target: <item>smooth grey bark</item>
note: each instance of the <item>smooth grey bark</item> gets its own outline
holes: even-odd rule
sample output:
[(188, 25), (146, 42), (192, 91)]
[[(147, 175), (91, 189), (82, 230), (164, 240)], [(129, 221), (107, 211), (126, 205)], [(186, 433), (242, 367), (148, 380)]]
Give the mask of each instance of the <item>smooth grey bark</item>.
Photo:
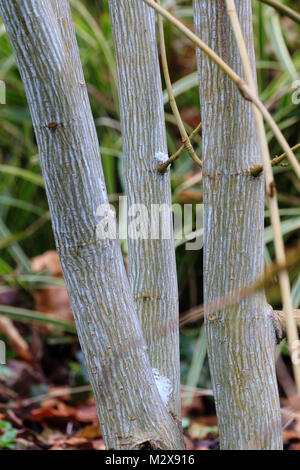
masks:
[[(137, 309), (138, 316), (149, 351), (151, 365), (165, 381), (170, 383), (168, 406), (180, 427), (180, 375), (178, 291), (171, 211), (172, 205), (169, 172), (162, 175), (157, 170), (160, 163), (168, 158), (161, 81), (155, 30), (155, 11), (139, 0), (109, 0), (110, 11), (118, 78), (121, 122), (122, 126), (124, 165), (124, 175), (129, 212), (133, 205), (142, 205), (147, 210), (148, 218), (144, 219), (145, 238), (134, 239), (129, 235), (128, 241), (129, 279)], [(169, 239), (163, 239), (162, 234), (158, 235), (156, 239), (151, 239), (151, 222), (158, 230), (160, 222), (159, 217), (155, 216), (153, 210), (157, 209), (164, 204), (165, 216), (162, 212), (162, 220), (167, 223), (170, 235)], [(129, 215), (128, 222), (133, 221)]]
[[(206, 55), (198, 50), (198, 62), (201, 108), (203, 127), (203, 147), (204, 223), (205, 231), (204, 254), (204, 290), (205, 302), (209, 302), (252, 283), (263, 271), (264, 185), (263, 178), (252, 178), (249, 168), (262, 163), (257, 140), (251, 104), (243, 99), (235, 85)], [(282, 443), (279, 399), (275, 371), (275, 334), (264, 292), (259, 292), (237, 305), (212, 314), (206, 314), (206, 325), (209, 359), (220, 432), (221, 449), (282, 449)], [(196, 33), (240, 75), (244, 76), (237, 46), (230, 25), (224, 0), (194, 0)], [(255, 74), (251, 0), (237, 0), (236, 6)]]
[(146, 441), (149, 447), (165, 449), (178, 449), (182, 444), (182, 436), (160, 397), (152, 372), (123, 263), (118, 240), (100, 240), (97, 236), (97, 210), (100, 205), (108, 203), (96, 133), (85, 84), (68, 2), (64, 0), (21, 0), (10, 1), (0, 0), (0, 12), (17, 60), (28, 100), (41, 160), (57, 249), (60, 258), (81, 344), (93, 390), (106, 447), (119, 449), (138, 448)]

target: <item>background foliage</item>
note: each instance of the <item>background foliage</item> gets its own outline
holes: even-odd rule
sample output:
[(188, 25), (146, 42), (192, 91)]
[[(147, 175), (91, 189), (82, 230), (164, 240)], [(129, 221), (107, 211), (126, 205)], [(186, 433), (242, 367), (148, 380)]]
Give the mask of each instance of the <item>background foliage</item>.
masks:
[[(30, 258), (54, 248), (54, 244), (37, 149), (23, 87), (4, 27), (0, 24), (0, 79), (5, 81), (7, 89), (7, 104), (0, 106), (0, 249), (0, 288), (2, 292), (16, 287), (23, 292), (30, 308), (34, 309), (33, 292), (43, 285), (59, 285), (63, 280), (51, 276), (47, 271), (42, 274), (32, 272)], [(100, 143), (107, 187), (112, 203), (123, 192), (122, 147), (119, 119), (118, 96), (107, 0), (96, 2), (89, 0), (71, 0), (79, 48)], [(300, 107), (292, 102), (292, 83), (299, 78), (300, 62), (300, 42), (299, 27), (287, 18), (279, 17), (277, 13), (257, 0), (253, 0), (254, 26), (259, 90), (261, 96), (292, 146), (300, 142)], [(180, 110), (188, 132), (201, 121), (194, 46), (169, 24), (165, 24), (165, 30), (170, 70)], [(201, 320), (192, 325), (184, 327), (181, 332), (182, 382), (190, 385), (208, 388), (210, 384), (203, 329)], [(287, 250), (292, 249), (298, 243), (300, 231), (300, 185), (289, 168), (275, 168), (278, 188), (283, 230)], [(202, 251), (190, 252), (179, 246), (176, 250), (181, 313), (202, 303)], [(172, 168), (172, 190), (174, 202), (189, 202), (198, 203), (202, 201), (202, 190), (201, 181), (192, 185), (193, 179), (198, 170), (185, 152)], [(168, 143), (170, 155), (180, 146), (180, 137), (164, 92)], [(192, 28), (192, 12), (191, 1), (167, 0), (163, 3)], [(265, 263), (270, 264), (274, 251), (268, 211), (266, 206), (265, 231)], [(298, 308), (300, 304), (300, 262), (290, 273), (293, 290), (294, 307)], [(85, 382), (84, 378), (78, 379), (81, 359), (77, 352), (73, 356), (73, 362), (68, 362), (69, 380)], [(267, 292), (270, 303), (275, 307), (281, 308), (278, 287), (275, 283)], [(267, 132), (272, 156), (282, 153), (270, 131)], [(56, 344), (67, 344), (70, 331), (63, 336), (56, 336)], [(283, 2), (299, 11), (300, 4), (299, 0)], [(201, 137), (195, 140), (196, 153), (201, 156)], [(11, 304), (10, 316), (17, 312)]]

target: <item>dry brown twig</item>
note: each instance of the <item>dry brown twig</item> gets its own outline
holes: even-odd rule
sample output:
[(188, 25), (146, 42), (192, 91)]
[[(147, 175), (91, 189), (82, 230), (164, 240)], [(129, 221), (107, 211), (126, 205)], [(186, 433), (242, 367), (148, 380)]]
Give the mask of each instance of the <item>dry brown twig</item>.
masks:
[(175, 26), (198, 47), (211, 58), (211, 60), (215, 62), (217, 66), (221, 68), (231, 79), (235, 83), (243, 97), (253, 103), (260, 111), (273, 132), (274, 135), (286, 154), (299, 180), (300, 180), (300, 165), (297, 159), (275, 121), (264, 105), (260, 100), (257, 95), (235, 71), (219, 56), (205, 43), (195, 34), (173, 15), (153, 0), (141, 0), (157, 11), (161, 15), (169, 21)]
[[(271, 264), (265, 271), (264, 276), (256, 280), (249, 286), (245, 286), (240, 289), (223, 296), (201, 306), (198, 306), (183, 314), (179, 324), (182, 327), (188, 324), (196, 321), (204, 317), (204, 309), (207, 316), (211, 314), (213, 315), (217, 312), (232, 306), (240, 302), (245, 298), (264, 288), (265, 288), (273, 284), (280, 271), (285, 270), (289, 270), (298, 265), (300, 257), (300, 244), (295, 249), (291, 250), (287, 257), (287, 261), (285, 265), (275, 263)], [(283, 324), (283, 332), (286, 330)]]

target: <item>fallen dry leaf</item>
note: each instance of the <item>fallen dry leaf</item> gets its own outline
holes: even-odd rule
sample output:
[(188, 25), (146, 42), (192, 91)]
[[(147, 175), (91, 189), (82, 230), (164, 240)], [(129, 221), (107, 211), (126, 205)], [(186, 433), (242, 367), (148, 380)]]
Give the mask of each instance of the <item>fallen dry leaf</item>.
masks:
[(40, 255), (35, 257), (31, 259), (31, 267), (34, 272), (38, 272), (49, 271), (53, 277), (62, 277), (62, 270), (58, 255), (55, 250), (50, 250)]
[(12, 348), (15, 353), (18, 357), (23, 359), (27, 361), (32, 361), (33, 357), (29, 350), (29, 347), (26, 341), (22, 337), (19, 332), (10, 319), (0, 315), (0, 333), (5, 334), (8, 338), (10, 342)]
[(95, 405), (83, 405), (76, 408), (67, 405), (63, 402), (54, 398), (50, 398), (42, 402), (40, 407), (33, 409), (28, 417), (32, 421), (39, 422), (52, 420), (75, 421), (82, 423), (98, 423), (97, 414)]
[(21, 438), (18, 438), (16, 439), (15, 450), (42, 450), (41, 448), (34, 443), (25, 439)]
[(55, 445), (50, 448), (50, 450), (64, 450), (69, 448), (73, 449), (84, 450), (92, 450), (94, 449), (93, 444), (92, 442), (87, 440), (87, 439), (82, 438), (72, 437), (71, 438), (59, 440)]
[(300, 435), (294, 430), (290, 429), (285, 429), (283, 432), (283, 436), (285, 440), (292, 439), (300, 439)]
[[(36, 289), (34, 292), (35, 307), (37, 311), (54, 314), (63, 319), (72, 320), (73, 318), (68, 295), (65, 287), (51, 287)], [(48, 251), (41, 255), (36, 257), (31, 260), (31, 267), (34, 272), (40, 272), (49, 271), (52, 276), (57, 277), (63, 277), (62, 270), (57, 252), (52, 250), (53, 251)]]
[(103, 439), (92, 440), (92, 445), (94, 450), (104, 450), (106, 449), (104, 443)]
[(93, 439), (102, 437), (102, 432), (100, 427), (98, 423), (93, 423), (93, 424), (86, 426), (78, 431), (76, 434), (76, 437), (86, 438), (89, 439)]
[(29, 419), (36, 422), (56, 419), (71, 420), (75, 415), (75, 409), (69, 406), (62, 402), (55, 400), (55, 405), (51, 402), (52, 407), (46, 407), (44, 403), (40, 408), (34, 409), (31, 411)]
[(19, 360), (9, 360), (7, 365), (10, 371), (10, 375), (7, 381), (7, 385), (15, 392), (20, 396), (25, 396), (33, 385), (42, 383), (44, 379), (40, 371), (33, 367), (30, 363)]
[(300, 448), (300, 441), (297, 443), (293, 443), (289, 446), (289, 450), (298, 450), (299, 452)]
[(184, 436), (184, 440), (186, 447), (187, 450), (194, 450), (194, 445), (193, 441), (186, 436)]
[(75, 409), (75, 416), (76, 420), (82, 423), (88, 423), (97, 422), (98, 420), (97, 413), (95, 405), (85, 405), (87, 406), (82, 406)]

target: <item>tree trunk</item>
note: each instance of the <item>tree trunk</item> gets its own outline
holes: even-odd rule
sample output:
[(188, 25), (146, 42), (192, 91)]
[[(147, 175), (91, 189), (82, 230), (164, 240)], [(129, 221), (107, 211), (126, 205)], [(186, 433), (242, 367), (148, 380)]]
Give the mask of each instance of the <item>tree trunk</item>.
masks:
[[(155, 12), (149, 7), (139, 0), (109, 0), (119, 87), (120, 112), (122, 128), (125, 182), (129, 208), (142, 204), (146, 210), (148, 215), (145, 220), (145, 234), (148, 238), (128, 239), (129, 261), (129, 278), (140, 322), (149, 351), (151, 365), (158, 377), (162, 376), (165, 384), (170, 384), (169, 396), (165, 398), (173, 415), (181, 428), (180, 411), (180, 378), (178, 293), (175, 254), (171, 213), (171, 196), (169, 171), (163, 175), (156, 171), (161, 161), (168, 158), (161, 82), (155, 31)], [(167, 224), (170, 235), (169, 239), (163, 239), (161, 234), (155, 239), (151, 238), (151, 222), (159, 229), (159, 219), (152, 211), (160, 205), (164, 205), (166, 212), (162, 217)]]
[[(250, 168), (261, 163), (261, 157), (258, 146), (251, 104), (243, 99), (235, 85), (206, 55), (198, 50), (198, 60), (201, 108), (203, 125), (203, 173), (205, 220), (204, 269), (205, 276), (204, 285), (205, 303), (250, 284), (263, 273), (264, 187), (263, 177), (253, 178), (250, 173)], [(264, 292), (259, 292), (243, 300), (240, 304), (206, 316), (206, 327), (209, 358), (220, 432), (221, 449), (282, 449), (280, 410), (275, 370), (275, 334)], [(238, 50), (228, 19), (224, 0), (194, 0), (196, 33), (240, 75), (244, 76)], [(238, 0), (236, 5), (252, 64), (255, 72), (251, 4), (251, 0)]]
[(108, 448), (126, 449), (143, 447), (144, 443), (147, 448), (177, 449), (181, 444), (182, 439), (177, 427), (160, 397), (151, 369), (141, 329), (136, 316), (135, 309), (117, 240), (101, 240), (97, 235), (97, 208), (108, 202), (102, 169), (97, 137), (89, 103), (69, 8), (67, 0), (33, 0), (10, 1), (0, 0), (0, 9), (19, 67), (26, 92), (38, 145), (52, 220), (53, 230), (76, 323), (80, 340), (93, 390), (105, 442)]

